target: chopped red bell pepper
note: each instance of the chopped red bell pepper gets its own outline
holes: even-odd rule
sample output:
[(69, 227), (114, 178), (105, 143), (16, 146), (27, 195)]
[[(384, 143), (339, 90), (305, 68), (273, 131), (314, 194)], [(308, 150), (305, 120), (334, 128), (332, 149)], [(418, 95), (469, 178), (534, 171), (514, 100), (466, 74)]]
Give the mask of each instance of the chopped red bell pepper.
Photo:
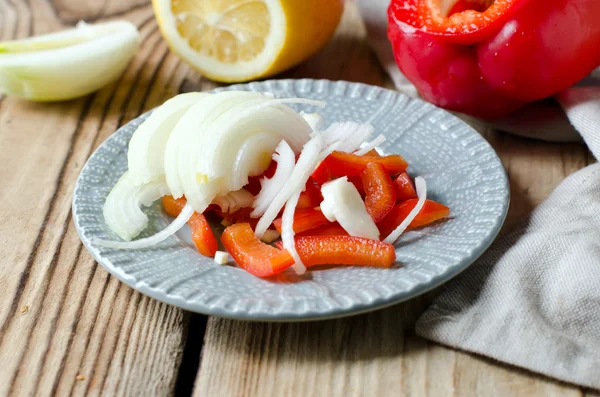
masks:
[(254, 233), (251, 227), (248, 223), (239, 223), (230, 226), (225, 229), (222, 235), (221, 240), (226, 249), (240, 267), (252, 274), (259, 277), (268, 277), (282, 272), (291, 266), (295, 262), (287, 251), (283, 251), (262, 242)]
[(393, 182), (396, 189), (397, 197), (397, 201), (400, 202), (410, 199), (417, 198), (417, 196), (414, 184), (410, 176), (405, 172), (396, 177)]
[[(204, 214), (194, 213), (188, 222), (192, 233), (192, 239), (198, 251), (204, 256), (213, 257), (218, 249), (218, 242)], [(186, 198), (175, 199), (171, 196), (164, 196), (162, 199), (162, 204), (164, 209), (167, 214), (173, 217), (177, 217), (186, 204)]]
[(464, 0), (444, 2), (427, 0), (392, 0), (388, 12), (389, 20), (388, 33), (398, 66), (426, 100), (444, 108), (490, 119), (499, 118), (530, 102), (548, 97), (565, 89), (582, 79), (600, 64), (600, 24), (597, 19), (600, 14), (600, 1), (590, 0)]
[(335, 222), (336, 223), (331, 223), (315, 228), (296, 234), (296, 237), (317, 236), (349, 236), (348, 232), (344, 229), (342, 227), (339, 223)]
[[(293, 228), (295, 233), (300, 233), (330, 223), (327, 219), (322, 213), (319, 209), (309, 208), (302, 209), (297, 209), (294, 214), (294, 221)], [(281, 233), (282, 222), (282, 218), (277, 218), (273, 223), (277, 231)]]
[[(380, 241), (357, 237), (347, 236), (309, 236), (295, 238), (296, 249), (302, 262), (308, 267), (322, 265), (340, 265), (369, 266), (385, 268), (389, 268), (394, 262), (396, 258), (394, 246)], [(275, 244), (282, 249), (283, 243), (279, 242)]]
[(348, 176), (360, 176), (361, 171), (371, 162), (377, 163), (383, 165), (388, 173), (394, 175), (405, 171), (408, 165), (402, 156), (398, 155), (390, 155), (381, 157), (377, 156), (360, 156), (353, 154), (334, 151), (319, 165), (311, 177), (315, 181), (322, 184), (335, 177)]
[(396, 203), (396, 190), (391, 178), (383, 165), (378, 163), (368, 163), (361, 173), (361, 178), (366, 194), (364, 201), (367, 211), (371, 216), (374, 222), (379, 222), (390, 212)]
[[(418, 199), (410, 199), (396, 205), (384, 219), (376, 224), (383, 238), (387, 237), (408, 215), (417, 203)], [(425, 226), (442, 219), (448, 217), (450, 213), (450, 209), (444, 205), (430, 200), (426, 200), (424, 206), (415, 219), (409, 224), (409, 229), (412, 229)]]
[(323, 199), (322, 195), (320, 191), (320, 185), (309, 179), (306, 185), (306, 190), (301, 193), (296, 208), (314, 208), (319, 206)]

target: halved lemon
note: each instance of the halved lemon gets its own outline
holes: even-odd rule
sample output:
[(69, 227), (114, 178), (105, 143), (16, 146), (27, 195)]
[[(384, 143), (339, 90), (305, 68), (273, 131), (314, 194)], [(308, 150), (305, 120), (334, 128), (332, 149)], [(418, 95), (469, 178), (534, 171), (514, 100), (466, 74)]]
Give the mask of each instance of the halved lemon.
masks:
[(344, 0), (153, 0), (154, 11), (161, 31), (171, 50), (180, 56), (200, 72), (211, 79), (224, 82), (237, 82), (266, 77), (287, 69), (303, 61), (320, 49), (333, 34), (342, 14)]

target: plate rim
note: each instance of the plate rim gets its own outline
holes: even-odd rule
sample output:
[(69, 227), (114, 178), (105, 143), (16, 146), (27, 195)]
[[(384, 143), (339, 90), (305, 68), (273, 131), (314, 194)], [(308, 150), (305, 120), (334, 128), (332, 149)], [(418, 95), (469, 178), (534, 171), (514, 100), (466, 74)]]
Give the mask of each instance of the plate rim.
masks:
[(72, 197), (72, 214), (77, 233), (82, 243), (97, 263), (120, 281), (145, 295), (162, 302), (196, 313), (230, 319), (263, 322), (299, 322), (334, 319), (362, 314), (392, 306), (424, 294), (451, 280), (475, 263), (497, 238), (507, 217), (511, 198), (509, 178), (498, 154), (485, 138), (470, 125), (449, 111), (435, 106), (418, 98), (412, 98), (401, 92), (364, 83), (341, 80), (317, 79), (305, 78), (301, 79), (275, 79), (231, 85), (210, 90), (205, 92), (218, 92), (246, 87), (291, 83), (332, 84), (345, 84), (378, 91), (389, 92), (412, 101), (416, 101), (427, 107), (443, 112), (456, 122), (467, 127), (470, 133), (487, 146), (493, 155), (493, 160), (500, 164), (504, 192), (502, 214), (496, 218), (493, 226), (489, 230), (489, 234), (480, 240), (483, 244), (478, 245), (471, 256), (463, 258), (459, 263), (426, 281), (415, 284), (409, 288), (392, 294), (386, 298), (378, 298), (371, 302), (356, 302), (346, 308), (337, 307), (331, 310), (321, 312), (311, 311), (304, 313), (283, 312), (277, 313), (254, 313), (244, 310), (230, 310), (220, 306), (210, 306), (197, 302), (192, 303), (184, 298), (163, 292), (152, 287), (143, 280), (138, 280), (124, 272), (121, 268), (114, 266), (111, 261), (98, 255), (99, 251), (92, 245), (90, 239), (83, 235), (76, 198), (81, 179), (101, 147), (121, 130), (134, 121), (149, 115), (155, 108), (141, 114), (122, 125), (101, 143), (90, 156), (82, 168), (76, 182)]

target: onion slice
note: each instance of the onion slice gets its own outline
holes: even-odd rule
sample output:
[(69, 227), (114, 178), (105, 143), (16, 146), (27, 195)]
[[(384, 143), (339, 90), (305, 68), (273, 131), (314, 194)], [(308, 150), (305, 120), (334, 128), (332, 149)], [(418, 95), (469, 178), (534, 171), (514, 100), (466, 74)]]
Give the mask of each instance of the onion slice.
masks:
[(277, 216), (279, 212), (294, 193), (303, 189), (308, 179), (318, 163), (323, 145), (323, 139), (319, 133), (305, 144), (298, 160), (289, 178), (275, 196), (260, 219), (255, 229), (255, 233), (260, 239)]
[(140, 233), (148, 224), (148, 217), (141, 209), (141, 205), (148, 206), (161, 197), (169, 193), (169, 191), (164, 178), (157, 178), (142, 186), (136, 186), (130, 172), (125, 172), (111, 191), (107, 197), (103, 207), (103, 213), (105, 221), (111, 230), (125, 241), (129, 241)]
[(254, 210), (251, 214), (252, 217), (259, 217), (263, 215), (277, 194), (289, 179), (293, 171), (295, 163), (295, 154), (287, 142), (283, 139), (277, 147), (272, 159), (277, 162), (277, 167), (275, 173), (271, 179), (265, 178), (261, 179), (261, 190), (255, 199), (253, 204)]
[(371, 141), (363, 145), (361, 145), (360, 149), (355, 152), (354, 154), (360, 156), (364, 155), (370, 151), (377, 148), (380, 145), (386, 141), (386, 140), (385, 136), (381, 134)]
[(188, 109), (202, 98), (211, 94), (192, 92), (175, 96), (156, 109), (152, 113), (135, 131), (130, 141), (128, 149), (128, 169), (136, 184), (146, 183), (155, 178), (164, 174), (164, 163), (165, 147), (173, 129), (179, 120)]
[(370, 124), (361, 124), (347, 121), (349, 122), (336, 122), (331, 124), (322, 134), (326, 144), (328, 145), (336, 141), (340, 141), (342, 145), (336, 150), (350, 153), (358, 149), (370, 136), (373, 133), (374, 129)]
[(420, 212), (422, 209), (425, 203), (427, 195), (426, 192), (427, 188), (426, 184), (425, 179), (419, 176), (415, 178), (416, 194), (417, 192), (418, 199), (417, 203), (410, 213), (408, 215), (393, 232), (390, 233), (383, 241), (392, 245), (408, 227)]
[(298, 203), (301, 191), (299, 189), (290, 197), (286, 204), (282, 217), (282, 229), (281, 236), (284, 248), (290, 253), (295, 262), (292, 267), (297, 274), (304, 274), (306, 271), (306, 266), (303, 264), (295, 246), (295, 242), (294, 238), (295, 234), (293, 227), (295, 210)]
[(369, 214), (361, 197), (354, 184), (348, 181), (347, 177), (342, 177), (322, 185), (321, 191), (323, 198), (320, 207), (323, 214), (329, 221), (333, 222), (337, 221), (351, 236), (360, 237), (376, 240), (379, 240), (379, 230)]
[(124, 242), (103, 240), (96, 238), (91, 241), (97, 245), (109, 248), (122, 249), (140, 249), (149, 247), (157, 244), (165, 240), (174, 234), (187, 223), (194, 213), (193, 207), (189, 204), (186, 204), (176, 219), (164, 229), (157, 233), (149, 237), (133, 241)]

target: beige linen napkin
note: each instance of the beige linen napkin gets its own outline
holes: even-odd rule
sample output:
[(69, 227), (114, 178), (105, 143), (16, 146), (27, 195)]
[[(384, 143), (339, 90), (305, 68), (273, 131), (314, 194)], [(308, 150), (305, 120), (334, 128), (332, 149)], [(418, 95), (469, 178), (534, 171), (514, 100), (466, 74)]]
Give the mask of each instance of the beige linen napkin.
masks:
[[(416, 332), (423, 337), (457, 348), (477, 353), (562, 380), (589, 387), (600, 389), (600, 164), (594, 164), (568, 177), (517, 229), (497, 240), (477, 262), (445, 287), (440, 295), (417, 322)], [(555, 96), (556, 105), (545, 103), (536, 115), (528, 117), (526, 112), (503, 121), (512, 131), (555, 140), (573, 140), (572, 131), (577, 131), (597, 159), (600, 155), (600, 89), (597, 78), (593, 75), (582, 83)], [(387, 0), (356, 0), (369, 30), (369, 39), (381, 62), (400, 90), (415, 95), (414, 89), (396, 68), (385, 33)], [(564, 127), (570, 122), (571, 128)]]

